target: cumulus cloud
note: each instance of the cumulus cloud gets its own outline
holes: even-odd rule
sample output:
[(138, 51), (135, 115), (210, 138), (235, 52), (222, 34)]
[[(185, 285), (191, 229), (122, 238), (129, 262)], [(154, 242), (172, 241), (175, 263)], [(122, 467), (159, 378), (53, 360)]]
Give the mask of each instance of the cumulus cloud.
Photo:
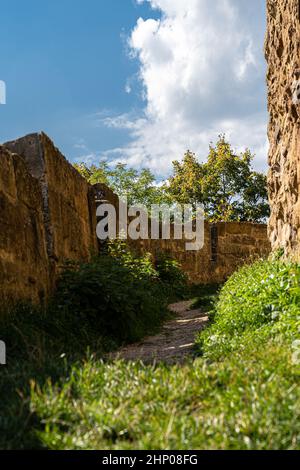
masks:
[(127, 162), (134, 166), (147, 166), (159, 174), (166, 174), (170, 169), (172, 160), (180, 158), (187, 149), (196, 152), (201, 159), (205, 158), (209, 143), (216, 140), (220, 133), (225, 133), (238, 150), (248, 147), (257, 154), (256, 167), (265, 167), (267, 145), (266, 136), (266, 113), (264, 80), (265, 68), (263, 53), (264, 16), (260, 0), (163, 0), (138, 0), (138, 3), (149, 2), (152, 8), (161, 11), (161, 19), (139, 19), (132, 32), (129, 41), (131, 55), (138, 59), (140, 67), (139, 78), (143, 86), (143, 96), (145, 103), (143, 115), (136, 116), (129, 114), (103, 119), (103, 124), (109, 127), (127, 129), (131, 138), (129, 146), (106, 151), (106, 156)]

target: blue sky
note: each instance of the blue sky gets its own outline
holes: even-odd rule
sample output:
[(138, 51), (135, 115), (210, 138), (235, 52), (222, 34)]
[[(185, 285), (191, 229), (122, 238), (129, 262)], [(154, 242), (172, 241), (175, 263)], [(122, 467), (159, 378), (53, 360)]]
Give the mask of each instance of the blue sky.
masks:
[(160, 177), (170, 172), (171, 161), (180, 157), (188, 147), (203, 159), (210, 141), (215, 140), (220, 132), (226, 132), (237, 150), (250, 146), (257, 155), (257, 167), (265, 167), (267, 149), (266, 134), (265, 66), (262, 49), (265, 26), (264, 0), (180, 0), (26, 0), (1, 0), (0, 59), (0, 80), (5, 80), (7, 87), (7, 104), (0, 107), (0, 143), (31, 132), (44, 130), (70, 160), (94, 162), (104, 158), (114, 162), (122, 161), (136, 167), (148, 166)]

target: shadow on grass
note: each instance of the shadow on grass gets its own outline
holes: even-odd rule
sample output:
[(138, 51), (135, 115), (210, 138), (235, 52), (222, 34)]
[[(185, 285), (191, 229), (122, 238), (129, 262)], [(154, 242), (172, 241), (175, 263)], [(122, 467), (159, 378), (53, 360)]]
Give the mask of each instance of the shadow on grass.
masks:
[[(70, 311), (60, 310), (55, 305), (49, 306), (45, 309), (27, 304), (19, 304), (10, 310), (9, 314), (0, 315), (0, 339), (5, 342), (7, 354), (7, 366), (0, 366), (0, 449), (43, 449), (44, 447), (38, 436), (38, 431), (44, 428), (37, 415), (30, 410), (30, 385), (32, 380), (42, 388), (50, 378), (53, 383), (66, 379), (75, 364), (81, 364), (92, 355), (98, 359), (104, 358), (107, 352), (113, 351), (123, 344), (133, 342), (127, 339), (123, 340), (103, 330), (89, 318), (84, 322), (82, 316), (79, 321), (76, 315), (70, 315)], [(195, 297), (195, 305), (207, 305), (208, 300), (217, 291), (217, 287), (207, 286), (197, 286), (187, 294)], [(160, 323), (149, 325), (147, 332), (143, 329), (141, 334), (154, 333), (159, 329)], [(162, 320), (168, 318), (165, 312), (162, 312)]]
[(190, 298), (194, 300), (191, 305), (191, 309), (203, 309), (204, 312), (208, 312), (213, 309), (219, 293), (222, 287), (222, 284), (209, 284), (207, 285), (199, 285), (191, 286), (190, 291)]
[(97, 357), (101, 357), (104, 352), (116, 348), (117, 344), (107, 338), (106, 342), (92, 327), (87, 324), (79, 326), (74, 323), (67, 322), (63, 315), (59, 315), (50, 308), (47, 312), (40, 308), (27, 304), (19, 304), (8, 314), (1, 316), (0, 332), (1, 340), (5, 342), (7, 355), (7, 366), (0, 366), (0, 398), (1, 402), (0, 419), (0, 449), (37, 449), (42, 448), (36, 432), (39, 428), (38, 418), (30, 412), (30, 383), (33, 379), (39, 386), (45, 384), (49, 377), (54, 381), (67, 377), (72, 366), (86, 358), (88, 346), (91, 351), (97, 351)]

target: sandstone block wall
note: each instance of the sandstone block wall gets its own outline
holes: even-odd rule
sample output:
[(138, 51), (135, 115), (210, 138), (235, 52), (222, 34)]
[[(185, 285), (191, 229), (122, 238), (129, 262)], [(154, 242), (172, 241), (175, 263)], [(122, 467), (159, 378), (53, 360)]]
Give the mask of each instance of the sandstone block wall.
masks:
[(1, 147), (0, 166), (0, 298), (24, 299), (39, 301), (47, 297), (54, 287), (57, 276), (65, 260), (88, 260), (92, 251), (98, 251), (96, 232), (96, 208), (94, 190), (53, 145), (51, 141), (44, 133), (30, 135), (12, 142), (8, 142)]
[(67, 259), (73, 260), (88, 259), (92, 250), (97, 251), (96, 224), (96, 210), (93, 189), (65, 158), (45, 134), (41, 133), (29, 135), (15, 141), (4, 144), (7, 149), (23, 157), (32, 176), (38, 180), (43, 194), (43, 211), (46, 236), (47, 250), (51, 266), (54, 271), (52, 278), (54, 278), (62, 263)]
[(222, 283), (241, 266), (260, 257), (266, 257), (270, 254), (271, 248), (267, 234), (267, 226), (262, 224), (242, 223), (223, 223), (213, 224), (205, 223), (205, 228), (204, 247), (199, 251), (186, 251), (184, 240), (140, 240), (130, 244), (141, 253), (150, 252), (156, 260), (163, 254), (175, 259), (181, 264), (183, 269), (188, 275), (190, 282), (197, 284)]
[(22, 157), (12, 154), (0, 146), (0, 301), (1, 305), (19, 299), (31, 299), (35, 302), (41, 302), (49, 295), (49, 269), (43, 215), (43, 200), (41, 187), (36, 179), (31, 176)]
[[(118, 214), (118, 197), (104, 185), (90, 186), (64, 157), (44, 133), (27, 136), (0, 146), (0, 302), (23, 300), (30, 300), (37, 302), (45, 302), (53, 290), (60, 268), (66, 259), (81, 260), (88, 260), (92, 251), (97, 252), (101, 247), (96, 238), (96, 206), (104, 202), (111, 202), (115, 207)], [(266, 229), (264, 225), (234, 223), (212, 225), (205, 223), (205, 244), (201, 251), (186, 251), (185, 240), (145, 240), (131, 241), (130, 246), (140, 253), (149, 252), (156, 257), (164, 254), (177, 259), (193, 283), (206, 283), (223, 282), (240, 264), (259, 256), (266, 256), (270, 250)]]
[(270, 150), (269, 157), (269, 191), (271, 207), (271, 216), (269, 224), (269, 234), (273, 249), (283, 248), (286, 254), (300, 260), (300, 201), (299, 197), (300, 187), (300, 0), (267, 0), (267, 31), (265, 48), (268, 65), (267, 81), (268, 85), (268, 102), (270, 118), (269, 127)]

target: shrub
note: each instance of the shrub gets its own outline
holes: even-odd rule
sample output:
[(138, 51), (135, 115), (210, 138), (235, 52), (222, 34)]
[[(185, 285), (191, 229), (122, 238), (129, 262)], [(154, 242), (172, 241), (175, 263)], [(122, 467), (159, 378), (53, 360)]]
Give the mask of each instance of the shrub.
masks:
[(201, 309), (207, 313), (212, 320), (214, 307), (216, 302), (218, 298), (218, 294), (220, 290), (221, 286), (220, 284), (209, 284), (205, 285), (196, 285), (191, 287), (191, 297), (194, 297), (193, 302), (190, 309)]
[(104, 352), (113, 350), (121, 343), (136, 340), (156, 329), (167, 314), (168, 297), (149, 256), (138, 258), (132, 255), (121, 243), (109, 246), (108, 253), (93, 259), (91, 263), (67, 263), (59, 281), (57, 291), (46, 309), (28, 304), (20, 304), (11, 309), (6, 316), (1, 316), (0, 331), (2, 340), (6, 342), (8, 357), (8, 366), (1, 368), (0, 383), (1, 410), (0, 415), (0, 448), (10, 449), (21, 448), (40, 448), (40, 443), (34, 430), (36, 419), (29, 411), (30, 395), (29, 381), (33, 379), (41, 385), (50, 377), (54, 381), (68, 375), (73, 363), (85, 357), (88, 350), (95, 351), (99, 358)]
[(114, 240), (107, 243), (107, 253), (114, 258), (118, 260), (124, 265), (128, 267), (138, 279), (143, 279), (148, 278), (151, 282), (159, 280), (160, 288), (170, 301), (183, 296), (188, 288), (188, 281), (187, 276), (183, 271), (179, 262), (166, 255), (160, 254), (155, 262), (151, 253), (146, 253), (142, 256), (137, 256), (132, 252), (130, 250), (125, 242), (120, 240)]
[(290, 264), (273, 259), (266, 261), (259, 261), (250, 266), (243, 267), (230, 278), (221, 291), (214, 310), (214, 324), (198, 337), (198, 347), (206, 357), (217, 359), (223, 357), (231, 351), (243, 347), (248, 341), (265, 341), (268, 336), (278, 334), (289, 334), (294, 341), (300, 333), (300, 265)]
[(187, 275), (183, 272), (180, 264), (175, 260), (169, 257), (165, 256), (160, 256), (156, 262), (156, 268), (159, 278), (172, 293), (173, 296), (178, 297), (182, 297), (184, 294), (187, 287)]
[(143, 256), (138, 256), (133, 253), (128, 247), (125, 241), (118, 239), (115, 240), (111, 240), (107, 243), (106, 248), (106, 253), (111, 257), (118, 261), (121, 264), (129, 269), (133, 276), (139, 279), (143, 280), (147, 279), (150, 281), (154, 281), (159, 278), (159, 274), (156, 270), (150, 253), (147, 253)]
[(91, 263), (86, 263), (69, 265), (64, 271), (59, 281), (55, 298), (55, 306), (66, 318), (77, 323), (78, 328), (86, 322), (103, 336), (112, 338), (118, 343), (136, 341), (147, 333), (155, 330), (166, 314), (167, 300), (160, 288), (158, 279), (151, 272), (150, 267), (139, 260), (130, 265), (122, 260), (108, 255), (96, 257)]

